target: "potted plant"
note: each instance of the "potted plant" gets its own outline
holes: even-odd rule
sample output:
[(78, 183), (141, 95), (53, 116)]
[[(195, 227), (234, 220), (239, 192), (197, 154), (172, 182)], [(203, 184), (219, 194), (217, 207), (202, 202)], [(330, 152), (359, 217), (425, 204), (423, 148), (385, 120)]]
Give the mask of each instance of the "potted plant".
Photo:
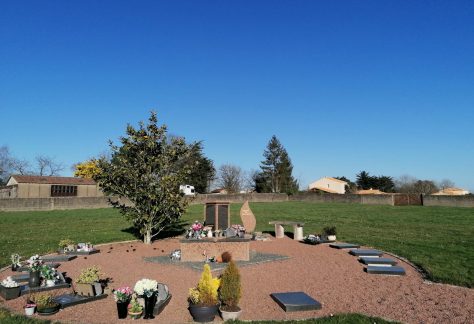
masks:
[(63, 253), (71, 251), (75, 251), (76, 247), (76, 243), (73, 240), (69, 239), (61, 239), (58, 245), (59, 247), (59, 253)]
[(130, 287), (126, 286), (128, 287), (122, 287), (117, 289), (113, 291), (114, 299), (117, 305), (118, 318), (123, 319), (127, 317), (128, 307), (131, 298), (133, 293)]
[(134, 287), (134, 290), (136, 294), (143, 297), (145, 302), (145, 312), (144, 319), (154, 319), (153, 310), (157, 300), (156, 294), (158, 290), (158, 283), (154, 280), (145, 278), (138, 281), (137, 282)]
[(44, 280), (45, 284), (47, 287), (51, 287), (55, 285), (56, 284), (56, 280), (59, 279), (59, 276), (58, 276), (55, 268), (52, 268), (47, 265), (43, 265), (41, 268), (40, 273), (41, 276)]
[(9, 276), (1, 282), (0, 291), (2, 297), (6, 300), (8, 300), (16, 298), (20, 296), (20, 288), (19, 284), (15, 281), (13, 280), (11, 276)]
[(47, 293), (42, 293), (34, 295), (33, 300), (36, 305), (36, 307), (38, 314), (43, 315), (51, 315), (57, 313), (59, 310), (61, 305), (59, 303), (55, 302), (52, 295)]
[(31, 298), (30, 296), (26, 298), (26, 302), (24, 306), (25, 315), (27, 316), (31, 316), (34, 314), (36, 306), (35, 302), (31, 300)]
[(40, 256), (38, 255), (32, 255), (27, 261), (29, 273), (29, 279), (28, 284), (30, 288), (35, 287), (39, 287), (40, 285), (40, 272), (43, 262)]
[(220, 310), (222, 317), (223, 321), (231, 320), (235, 320), (239, 317), (241, 313), (241, 309), (238, 305), (241, 297), (241, 287), (240, 274), (237, 266), (234, 261), (230, 261), (227, 266), (220, 279), (219, 298), (221, 302)]
[(78, 278), (76, 279), (75, 283), (76, 292), (81, 295), (86, 296), (93, 296), (102, 294), (102, 287), (99, 281), (102, 274), (101, 269), (97, 266), (93, 266), (82, 270)]
[(143, 308), (138, 301), (137, 298), (136, 294), (134, 294), (128, 307), (128, 315), (133, 319), (138, 319), (141, 317), (143, 310)]
[(16, 253), (13, 253), (11, 256), (11, 270), (13, 271), (17, 271), (21, 266), (20, 259), (20, 255)]
[(336, 227), (334, 226), (328, 226), (323, 229), (323, 233), (327, 238), (328, 241), (336, 241)]
[(211, 270), (209, 265), (205, 264), (202, 274), (197, 287), (189, 289), (188, 302), (189, 300), (189, 310), (195, 322), (212, 322), (218, 311), (218, 289), (221, 281), (217, 278), (212, 278)]

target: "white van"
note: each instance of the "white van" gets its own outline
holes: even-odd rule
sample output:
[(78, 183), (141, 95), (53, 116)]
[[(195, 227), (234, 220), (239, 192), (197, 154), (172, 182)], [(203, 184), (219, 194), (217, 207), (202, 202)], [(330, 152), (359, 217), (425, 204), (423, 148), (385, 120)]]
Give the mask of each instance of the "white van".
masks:
[(195, 196), (195, 190), (194, 186), (188, 185), (180, 185), (180, 191), (184, 193), (185, 196)]

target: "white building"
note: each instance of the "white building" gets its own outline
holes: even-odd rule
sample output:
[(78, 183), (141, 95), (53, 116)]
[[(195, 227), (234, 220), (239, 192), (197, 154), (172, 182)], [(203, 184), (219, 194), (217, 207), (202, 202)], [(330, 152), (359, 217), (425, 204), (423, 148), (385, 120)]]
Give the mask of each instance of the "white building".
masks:
[(438, 192), (431, 194), (434, 195), (445, 195), (456, 196), (465, 195), (469, 194), (469, 191), (463, 189), (457, 188), (447, 188), (443, 189)]
[(324, 191), (330, 193), (345, 194), (345, 187), (348, 183), (344, 181), (330, 177), (324, 177), (310, 184), (308, 189), (311, 190), (319, 190)]

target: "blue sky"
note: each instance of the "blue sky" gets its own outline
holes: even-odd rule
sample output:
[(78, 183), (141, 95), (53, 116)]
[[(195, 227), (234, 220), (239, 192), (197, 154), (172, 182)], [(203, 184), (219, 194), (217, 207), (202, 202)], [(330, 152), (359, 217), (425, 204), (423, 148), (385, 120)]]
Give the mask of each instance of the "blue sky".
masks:
[(3, 1), (0, 13), (0, 145), (7, 145), (16, 157), (32, 160), (38, 154), (49, 155), (68, 166), (63, 175), (70, 175), (69, 165), (106, 151), (108, 138), (114, 140), (124, 133), (126, 124), (146, 120), (152, 108), (173, 134), (185, 136), (189, 140), (203, 140), (206, 155), (218, 166), (224, 163), (236, 164), (245, 170), (258, 169), (267, 143), (274, 133), (286, 148), (294, 164), (294, 175), (304, 187), (321, 176), (345, 176), (352, 179), (363, 169), (374, 175), (398, 176), (408, 174), (421, 179), (451, 179), (459, 186), (474, 191), (474, 138), (472, 125), (474, 117), (474, 1), (120, 1), (59, 1)]

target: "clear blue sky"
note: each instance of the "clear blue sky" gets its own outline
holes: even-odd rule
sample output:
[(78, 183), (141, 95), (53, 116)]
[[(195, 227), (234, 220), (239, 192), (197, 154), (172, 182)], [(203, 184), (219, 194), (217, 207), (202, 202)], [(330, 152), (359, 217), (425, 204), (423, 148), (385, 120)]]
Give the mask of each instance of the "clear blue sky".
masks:
[(421, 179), (451, 179), (459, 186), (474, 191), (474, 1), (131, 1), (58, 1), (2, 1), (0, 9), (0, 145), (8, 145), (14, 156), (31, 160), (38, 154), (49, 155), (68, 166), (63, 175), (70, 175), (69, 165), (106, 151), (108, 139), (115, 140), (124, 133), (126, 124), (146, 120), (152, 108), (173, 134), (185, 136), (189, 140), (203, 140), (206, 155), (216, 164), (232, 163), (246, 170), (258, 169), (267, 142), (274, 133), (286, 148), (294, 164), (294, 175), (304, 186), (322, 176), (345, 176), (352, 179), (363, 169), (374, 175), (398, 176), (408, 174)]

